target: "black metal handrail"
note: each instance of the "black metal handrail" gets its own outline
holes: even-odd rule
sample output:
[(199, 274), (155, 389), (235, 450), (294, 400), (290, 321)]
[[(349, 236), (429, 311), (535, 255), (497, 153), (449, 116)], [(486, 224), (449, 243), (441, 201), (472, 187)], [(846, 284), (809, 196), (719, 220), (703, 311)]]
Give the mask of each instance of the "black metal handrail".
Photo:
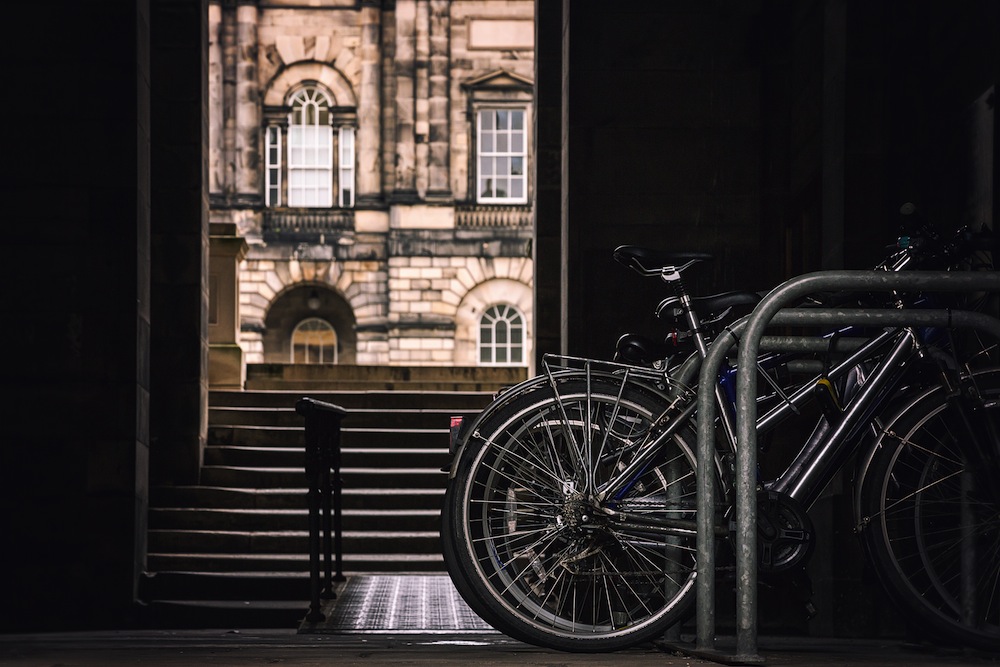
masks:
[[(340, 445), (341, 423), (347, 412), (343, 407), (304, 396), (295, 403), (296, 412), (305, 417), (305, 470), (308, 486), (311, 609), (305, 618), (311, 623), (326, 620), (321, 608), (321, 599), (332, 599), (336, 597), (333, 587), (333, 581), (344, 581), (342, 543), (342, 511), (341, 449)], [(322, 516), (323, 550), (325, 558), (325, 587), (321, 592), (320, 571), (321, 510)], [(336, 575), (333, 574), (332, 555), (336, 554)]]

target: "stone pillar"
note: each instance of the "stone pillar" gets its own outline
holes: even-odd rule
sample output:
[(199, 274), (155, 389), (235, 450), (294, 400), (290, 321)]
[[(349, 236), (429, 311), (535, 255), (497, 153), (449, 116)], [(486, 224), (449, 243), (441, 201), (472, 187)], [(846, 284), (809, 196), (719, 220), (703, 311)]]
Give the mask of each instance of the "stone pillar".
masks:
[(260, 121), (259, 114), (259, 93), (257, 81), (257, 60), (258, 48), (257, 33), (258, 9), (252, 0), (237, 6), (236, 98), (235, 114), (236, 118), (236, 195), (260, 198), (259, 149)]
[(237, 342), (239, 334), (239, 264), (246, 255), (248, 246), (243, 237), (239, 236), (235, 223), (211, 223), (210, 228), (209, 286), (209, 308), (208, 321), (209, 343), (209, 359), (208, 372), (210, 389), (243, 389), (245, 382), (245, 368), (243, 352)]
[(450, 0), (430, 0), (430, 19), (429, 34), (430, 45), (428, 87), (429, 107), (429, 132), (427, 140), (429, 145), (428, 197), (451, 199), (449, 178), (450, 162), (449, 155), (450, 148), (449, 141), (450, 125), (449, 121), (450, 49)]
[(380, 91), (381, 83), (381, 28), (382, 14), (379, 2), (366, 0), (361, 7), (361, 76), (358, 117), (357, 156), (358, 162), (357, 201), (359, 205), (379, 201), (381, 194), (381, 163), (380, 158), (381, 116), (382, 112)]
[(211, 0), (208, 9), (208, 34), (209, 38), (208, 57), (208, 92), (209, 130), (209, 194), (219, 194), (223, 192), (225, 181), (225, 151), (223, 117), (223, 84), (222, 13), (220, 0)]
[(417, 0), (415, 27), (414, 98), (414, 149), (416, 170), (415, 177), (415, 185), (420, 197), (426, 196), (428, 185), (428, 173), (429, 93), (428, 70), (430, 53), (429, 12), (428, 0)]
[(416, 195), (415, 168), (415, 46), (416, 0), (398, 0), (396, 7), (396, 140), (395, 152), (396, 158), (395, 199), (414, 199)]

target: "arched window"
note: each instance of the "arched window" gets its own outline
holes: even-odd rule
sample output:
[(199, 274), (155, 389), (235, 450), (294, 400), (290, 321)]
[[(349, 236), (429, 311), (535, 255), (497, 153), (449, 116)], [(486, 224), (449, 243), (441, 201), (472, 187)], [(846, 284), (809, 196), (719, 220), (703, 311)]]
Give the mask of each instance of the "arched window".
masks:
[(330, 100), (324, 92), (317, 88), (303, 88), (296, 92), (289, 101), (292, 109), (289, 119), (288, 134), (288, 198), (290, 206), (305, 207), (331, 207), (332, 203), (333, 133), (330, 121)]
[(524, 355), (524, 320), (522, 314), (513, 306), (505, 304), (496, 304), (486, 309), (480, 321), (479, 334), (479, 360), (482, 365), (515, 365), (523, 363)]
[(336, 332), (330, 323), (320, 318), (308, 318), (299, 323), (292, 332), (291, 363), (311, 364), (322, 363), (337, 363), (338, 357)]

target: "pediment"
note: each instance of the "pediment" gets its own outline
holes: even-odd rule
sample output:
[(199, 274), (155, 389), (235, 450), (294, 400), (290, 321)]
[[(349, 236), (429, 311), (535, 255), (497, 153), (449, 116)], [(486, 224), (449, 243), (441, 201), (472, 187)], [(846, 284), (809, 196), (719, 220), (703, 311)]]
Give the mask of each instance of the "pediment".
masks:
[(465, 81), (462, 85), (464, 88), (471, 89), (485, 90), (492, 89), (522, 89), (529, 90), (533, 89), (533, 80), (510, 71), (504, 69), (500, 69)]

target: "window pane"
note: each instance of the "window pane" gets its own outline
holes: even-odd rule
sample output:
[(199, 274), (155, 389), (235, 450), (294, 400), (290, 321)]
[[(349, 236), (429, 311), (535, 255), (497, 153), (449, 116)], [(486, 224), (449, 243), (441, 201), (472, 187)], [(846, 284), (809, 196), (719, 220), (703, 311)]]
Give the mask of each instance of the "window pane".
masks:
[(311, 318), (299, 323), (293, 331), (291, 339), (291, 356), (293, 363), (337, 363), (337, 334), (330, 323), (319, 318)]
[(333, 144), (332, 129), (329, 125), (329, 99), (320, 88), (305, 88), (296, 92), (290, 101), (293, 109), (288, 130), (288, 198), (290, 206), (328, 207), (332, 204), (333, 181)]
[(526, 194), (527, 149), (525, 128), (525, 111), (515, 109), (500, 109), (488, 110), (482, 109), (477, 116), (479, 124), (477, 131), (478, 141), (477, 152), (478, 168), (477, 175), (479, 180), (477, 200), (488, 203), (508, 201), (524, 201)]
[(494, 364), (523, 363), (524, 355), (524, 343), (523, 318), (516, 308), (508, 304), (496, 304), (486, 309), (480, 321), (479, 359), (481, 364)]

